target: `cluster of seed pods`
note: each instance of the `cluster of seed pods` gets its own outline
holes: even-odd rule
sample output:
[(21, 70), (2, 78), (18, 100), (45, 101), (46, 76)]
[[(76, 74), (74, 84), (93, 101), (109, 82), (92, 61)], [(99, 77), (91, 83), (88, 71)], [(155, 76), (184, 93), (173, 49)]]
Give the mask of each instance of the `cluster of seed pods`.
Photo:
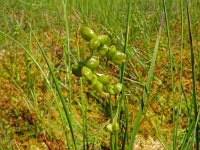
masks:
[[(111, 78), (110, 76), (102, 74), (95, 73), (95, 71), (99, 66), (100, 62), (98, 57), (93, 55), (91, 56), (85, 60), (80, 61), (76, 64), (73, 64), (72, 68), (72, 72), (75, 76), (79, 77), (83, 77), (87, 80), (88, 80), (90, 84), (92, 89), (96, 90), (98, 92), (103, 92), (103, 91), (110, 94), (111, 95), (115, 95), (119, 94), (122, 90), (122, 84), (120, 83), (113, 84), (115, 85), (110, 84)], [(81, 35), (84, 40), (88, 42), (89, 46), (89, 48), (93, 54), (94, 51), (97, 51), (101, 57), (107, 57), (109, 60), (118, 65), (124, 63), (126, 59), (126, 54), (117, 50), (116, 46), (114, 45), (109, 46), (107, 45), (109, 37), (106, 35), (96, 35), (94, 31), (88, 27), (83, 27), (81, 30)]]

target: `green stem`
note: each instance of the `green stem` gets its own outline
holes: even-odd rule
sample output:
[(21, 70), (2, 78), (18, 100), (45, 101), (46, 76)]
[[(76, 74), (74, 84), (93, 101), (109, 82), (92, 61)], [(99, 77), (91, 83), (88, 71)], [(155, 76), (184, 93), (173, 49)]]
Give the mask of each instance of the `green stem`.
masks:
[(75, 148), (75, 150), (77, 149), (75, 139), (73, 128), (71, 119), (67, 106), (66, 102), (63, 95), (62, 94), (61, 90), (59, 86), (59, 84), (56, 78), (52, 68), (46, 55), (43, 49), (39, 43), (39, 42), (32, 30), (31, 28), (31, 30), (33, 35), (39, 47), (46, 62), (50, 71), (52, 77), (56, 87), (57, 91), (62, 103), (65, 113), (66, 116), (68, 121), (72, 137)]
[[(181, 115), (182, 97), (182, 90), (181, 92), (182, 88), (181, 90), (183, 84), (182, 79), (182, 70), (183, 64), (182, 66), (183, 62), (182, 63), (183, 55), (183, 4), (182, 0), (180, 2), (181, 21), (181, 48), (180, 52), (181, 50), (180, 54), (181, 52), (180, 60), (181, 58), (179, 75), (180, 83), (178, 89), (179, 93), (178, 96), (179, 94), (178, 99), (178, 107), (177, 114), (175, 120), (176, 118), (176, 126), (175, 124), (176, 128), (176, 132), (180, 122), (179, 116)], [(177, 139), (177, 131), (175, 136), (176, 136)]]
[[(125, 40), (124, 51), (123, 51), (126, 55), (127, 51), (129, 36), (129, 30), (130, 24), (131, 8), (131, 4), (132, 0), (129, 0), (128, 5), (127, 21), (126, 24), (126, 33)], [(118, 118), (119, 114), (121, 111), (121, 105), (122, 101), (124, 98), (124, 87), (122, 91), (120, 94), (117, 106), (117, 111), (116, 115), (117, 117), (118, 123), (120, 126), (120, 120)], [(125, 67), (125, 63), (123, 63), (120, 69), (120, 83), (122, 83), (123, 85), (124, 79)], [(115, 139), (116, 149), (118, 149), (118, 132), (116, 132), (115, 135)], [(121, 145), (125, 145), (126, 143), (126, 139), (127, 137), (126, 132), (128, 131), (125, 131), (124, 139), (123, 142), (125, 142)], [(129, 129), (127, 128), (128, 124), (126, 122), (126, 129)], [(125, 108), (127, 108), (126, 105)], [(125, 116), (128, 117), (128, 116), (129, 115)], [(126, 119), (127, 121), (127, 118)]]
[[(194, 54), (193, 41), (192, 37), (191, 24), (190, 18), (189, 7), (189, 1), (187, 0), (187, 12), (188, 28), (189, 35), (190, 45), (191, 60), (192, 72), (192, 76), (193, 92), (193, 103), (194, 107), (195, 121), (196, 122), (198, 123), (198, 106), (196, 94), (196, 80), (195, 65), (195, 59)], [(199, 150), (199, 126), (197, 123), (196, 129), (196, 133), (195, 138), (196, 136), (196, 150)]]
[(70, 40), (69, 33), (68, 19), (67, 12), (67, 4), (68, 0), (62, 0), (63, 9), (65, 25), (66, 35), (66, 41), (64, 51), (64, 59), (65, 69), (67, 73), (67, 78), (69, 89), (69, 101), (70, 111), (71, 113), (72, 97), (72, 93), (71, 78), (71, 60), (70, 55), (71, 51), (70, 53), (69, 38)]
[(166, 25), (167, 31), (168, 43), (168, 47), (170, 58), (170, 64), (171, 80), (172, 92), (173, 108), (173, 149), (175, 150), (176, 148), (176, 135), (177, 133), (176, 128), (175, 111), (175, 103), (174, 94), (175, 90), (174, 83), (174, 70), (173, 72), (174, 64), (174, 59), (173, 52), (171, 48), (170, 32), (168, 20), (168, 15), (166, 5), (166, 0), (163, 0), (163, 4), (165, 15)]
[[(31, 80), (31, 75), (30, 71), (31, 67), (31, 59), (27, 53), (26, 54), (26, 81), (27, 85), (28, 95), (32, 95), (31, 94), (33, 90), (33, 88)], [(27, 49), (30, 54), (31, 44), (32, 36), (31, 31), (29, 35), (29, 39), (28, 48)], [(33, 100), (30, 96), (28, 97), (31, 98)]]
[(83, 80), (84, 79), (80, 78), (80, 85), (81, 91), (80, 89), (81, 95), (81, 102), (82, 108), (81, 106), (82, 118), (82, 125), (83, 139), (83, 150), (85, 150), (85, 146), (86, 140), (85, 141), (86, 137), (85, 126), (86, 125), (85, 122), (85, 102), (84, 101), (86, 100), (84, 100), (83, 85)]
[(118, 131), (116, 131), (115, 134), (115, 150), (118, 150)]
[(122, 150), (125, 150), (126, 148), (126, 142), (129, 142), (127, 141), (128, 139), (128, 120), (129, 122), (128, 115), (128, 101), (125, 97), (124, 102), (125, 110), (125, 114), (126, 124), (125, 129), (125, 133), (122, 146)]
[[(112, 125), (113, 119), (113, 115), (112, 104), (111, 97), (109, 97), (110, 113), (110, 117), (111, 121), (110, 121)], [(114, 150), (114, 135), (112, 131), (110, 135), (110, 140), (111, 150)]]
[[(50, 91), (52, 94), (56, 103), (57, 109), (58, 107), (59, 114), (61, 118), (62, 124), (64, 129), (67, 142), (69, 150), (70, 150), (70, 141), (67, 139), (69, 139), (68, 136), (68, 132), (66, 127), (66, 123), (65, 119), (66, 120), (63, 116), (62, 113), (62, 109), (60, 105), (57, 100), (57, 96), (54, 91), (52, 86), (51, 86), (50, 82), (44, 72), (41, 67), (36, 60), (31, 54), (23, 45), (13, 38), (7, 34), (1, 31), (0, 32), (0, 33), (12, 40), (20, 46), (26, 53), (36, 65), (41, 72), (47, 83), (50, 88)], [(15, 83), (13, 79), (12, 81)], [(22, 94), (23, 96), (25, 95), (23, 94)], [(49, 132), (48, 134), (50, 135)], [(48, 130), (47, 131), (48, 133)]]
[(154, 50), (152, 60), (150, 66), (150, 68), (148, 74), (146, 83), (142, 98), (136, 118), (134, 121), (133, 126), (134, 127), (131, 133), (131, 137), (130, 142), (128, 148), (128, 150), (132, 150), (134, 141), (138, 130), (139, 128), (139, 124), (143, 113), (146, 97), (147, 99), (147, 92), (149, 91), (150, 85), (153, 75), (154, 68), (157, 56), (159, 44), (161, 35), (162, 29), (164, 19), (164, 15), (163, 13), (161, 20), (161, 22), (157, 37), (157, 40), (156, 41)]
[[(82, 126), (83, 138), (83, 142), (82, 140), (83, 144), (83, 149), (86, 149), (86, 143), (88, 143), (87, 136), (87, 102), (85, 101), (83, 87), (84, 89), (83, 82), (83, 78), (80, 78), (80, 88), (81, 102), (82, 108), (81, 106), (82, 118)], [(79, 42), (78, 40), (77, 46), (78, 48), (76, 49), (78, 49), (77, 53), (78, 57), (78, 61), (81, 61), (80, 53)]]

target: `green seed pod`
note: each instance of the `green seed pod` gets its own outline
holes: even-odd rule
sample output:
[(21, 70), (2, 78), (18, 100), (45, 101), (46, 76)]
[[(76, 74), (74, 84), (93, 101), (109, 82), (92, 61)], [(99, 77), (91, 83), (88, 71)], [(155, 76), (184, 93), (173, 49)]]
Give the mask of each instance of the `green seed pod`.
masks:
[(96, 36), (94, 31), (88, 27), (83, 27), (80, 32), (81, 32), (81, 35), (84, 40), (89, 41), (95, 37)]
[(122, 86), (124, 86), (120, 83), (118, 83), (113, 86), (113, 90), (115, 94), (119, 94), (122, 90)]
[(81, 73), (81, 69), (80, 69), (78, 64), (73, 64), (72, 67), (72, 73), (77, 77), (81, 77), (82, 76)]
[(114, 46), (116, 45), (112, 45), (108, 50), (108, 52), (106, 54), (109, 59), (113, 59), (112, 58), (115, 54), (117, 51), (116, 47)]
[(101, 56), (105, 56), (108, 51), (109, 47), (106, 45), (104, 45), (100, 47), (99, 46), (98, 51)]
[(107, 85), (110, 81), (110, 76), (106, 75), (100, 75), (98, 78), (98, 79), (102, 84)]
[(116, 131), (114, 132), (119, 131), (119, 126), (118, 122), (114, 122), (113, 121), (112, 126), (113, 131)]
[(93, 79), (91, 80), (96, 79), (98, 80), (98, 78), (96, 74), (93, 74)]
[(83, 65), (84, 67), (85, 62), (83, 61), (79, 61), (78, 64), (72, 64), (72, 72), (74, 75), (78, 77), (82, 77), (81, 72)]
[(108, 93), (111, 95), (115, 95), (115, 92), (113, 90), (113, 85), (108, 85), (107, 88)]
[(92, 74), (92, 70), (85, 66), (83, 66), (81, 70), (81, 72), (82, 76), (86, 78), (87, 80), (91, 81), (94, 77), (93, 72)]
[(95, 38), (91, 39), (89, 43), (89, 47), (91, 50), (95, 50), (96, 49), (100, 46), (100, 42), (98, 38)]
[(106, 131), (111, 133), (112, 131), (113, 133), (112, 124), (108, 124), (106, 127)]
[(122, 52), (119, 51), (118, 50), (112, 58), (112, 61), (116, 64), (121, 64), (125, 62), (126, 60), (126, 54)]
[(97, 57), (91, 56), (93, 57), (88, 58), (85, 63), (85, 67), (86, 66), (92, 70), (96, 69), (99, 65), (100, 62), (99, 61)]
[(91, 82), (91, 87), (97, 91), (100, 92), (104, 91), (103, 90), (103, 84), (96, 79), (93, 79)]
[(108, 42), (108, 36), (106, 35), (100, 35), (96, 37), (98, 38), (100, 42), (100, 46), (104, 45), (105, 44)]

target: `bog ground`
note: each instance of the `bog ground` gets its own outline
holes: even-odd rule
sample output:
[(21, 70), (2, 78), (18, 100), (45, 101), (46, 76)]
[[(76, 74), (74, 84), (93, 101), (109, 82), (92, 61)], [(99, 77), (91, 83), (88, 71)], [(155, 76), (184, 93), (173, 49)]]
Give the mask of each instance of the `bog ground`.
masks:
[(0, 150), (83, 150), (153, 150), (174, 149), (188, 150), (199, 149), (200, 133), (199, 129), (200, 73), (200, 0), (109, 0), (6, 0), (1, 0), (0, 5)]

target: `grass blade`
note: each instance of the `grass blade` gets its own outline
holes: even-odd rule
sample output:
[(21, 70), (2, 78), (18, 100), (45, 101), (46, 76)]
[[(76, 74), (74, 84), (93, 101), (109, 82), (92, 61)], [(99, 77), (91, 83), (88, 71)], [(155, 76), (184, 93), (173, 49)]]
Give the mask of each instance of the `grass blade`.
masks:
[[(33, 56), (23, 45), (13, 38), (7, 34), (1, 31), (0, 32), (0, 33), (12, 40), (17, 44), (25, 51), (28, 56), (36, 65), (41, 72), (47, 83), (50, 88), (52, 94), (55, 100), (55, 102), (57, 106), (61, 119), (64, 131), (65, 131), (66, 139), (68, 142), (68, 132), (66, 128), (66, 124), (65, 119), (63, 116), (62, 112), (61, 107), (60, 107), (58, 102), (57, 99), (55, 92), (54, 93), (53, 88), (50, 83), (50, 82), (39, 64)], [(11, 78), (10, 78), (15, 85), (17, 85), (13, 79)], [(28, 98), (26, 98), (25, 99), (28, 103)], [(70, 149), (69, 145), (69, 141), (68, 144), (69, 149)], [(23, 93), (21, 90), (20, 93)], [(19, 86), (18, 89), (20, 89)], [(28, 106), (29, 108), (29, 105)]]
[[(191, 27), (190, 15), (189, 10), (189, 1), (187, 0), (187, 12), (188, 28), (189, 35), (190, 45), (191, 60), (192, 72), (192, 76), (193, 92), (193, 100), (194, 110), (195, 118), (195, 122), (198, 122), (197, 117), (198, 119), (198, 105), (197, 101), (196, 88), (196, 80), (195, 65), (194, 51), (193, 44), (192, 34)], [(196, 140), (196, 149), (199, 150), (199, 126), (197, 123), (196, 130), (196, 136), (195, 134)]]
[(163, 0), (163, 4), (165, 15), (167, 35), (168, 41), (167, 47), (168, 47), (170, 59), (170, 64), (171, 80), (171, 85), (172, 91), (171, 96), (172, 94), (173, 108), (173, 149), (176, 149), (176, 139), (177, 131), (176, 124), (178, 123), (174, 123), (178, 120), (175, 120), (175, 102), (174, 95), (175, 91), (174, 78), (174, 70), (173, 72), (174, 64), (174, 59), (173, 52), (171, 48), (170, 30), (169, 27), (168, 14), (166, 4), (166, 0)]
[[(125, 111), (125, 121), (126, 123), (124, 136), (122, 145), (122, 149), (126, 149), (126, 143), (128, 136), (128, 101), (124, 96), (124, 91), (122, 91), (122, 95), (121, 96), (123, 97), (124, 101)], [(126, 55), (128, 45), (129, 35), (130, 18), (131, 14), (130, 16), (131, 12), (131, 4), (132, 0), (129, 0), (128, 7), (127, 23), (126, 26), (126, 35), (125, 39), (124, 52)], [(125, 70), (125, 63), (123, 63), (120, 70), (120, 81), (123, 85), (124, 74)], [(121, 106), (121, 101), (120, 102), (120, 108)], [(121, 100), (122, 100), (122, 98), (120, 99)]]
[(33, 31), (32, 32), (32, 28), (31, 30), (33, 35), (40, 49), (45, 60), (47, 64), (51, 75), (55, 84), (58, 94), (60, 98), (65, 112), (69, 125), (69, 127), (71, 132), (72, 138), (72, 139), (76, 150), (76, 145), (74, 133), (71, 119), (68, 108), (67, 107), (66, 101), (65, 100), (62, 94), (61, 90), (59, 86), (59, 84), (54, 74), (53, 70), (43, 49), (39, 43), (39, 42), (36, 37)]
[(131, 137), (129, 145), (128, 150), (132, 150), (133, 144), (134, 141), (139, 127), (139, 124), (143, 113), (146, 97), (147, 99), (147, 94), (149, 90), (151, 81), (153, 77), (153, 73), (156, 60), (158, 51), (159, 44), (162, 31), (163, 24), (164, 18), (164, 14), (163, 12), (160, 25), (159, 30), (157, 37), (153, 54), (153, 57), (151, 62), (150, 67), (148, 74), (146, 83), (142, 98), (142, 100), (140, 104), (139, 110), (137, 114), (136, 118), (133, 124), (133, 128), (134, 127), (131, 134)]

